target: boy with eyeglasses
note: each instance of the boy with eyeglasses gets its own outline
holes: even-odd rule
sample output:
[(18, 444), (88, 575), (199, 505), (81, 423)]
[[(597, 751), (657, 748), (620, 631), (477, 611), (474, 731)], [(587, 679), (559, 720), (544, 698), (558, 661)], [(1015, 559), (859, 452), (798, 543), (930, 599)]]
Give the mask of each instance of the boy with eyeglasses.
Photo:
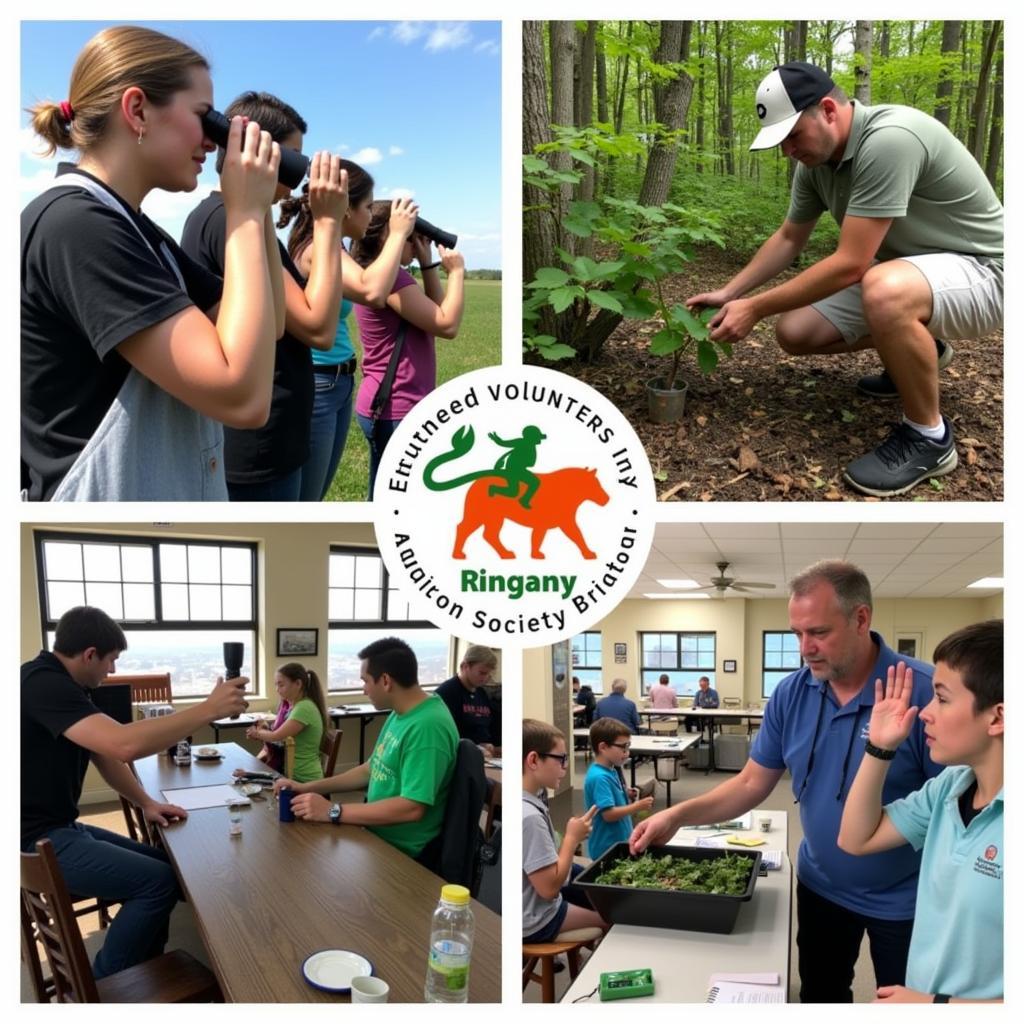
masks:
[(586, 774), (584, 786), (584, 805), (598, 808), (588, 842), (588, 854), (594, 861), (616, 843), (628, 841), (633, 829), (632, 815), (649, 809), (653, 804), (653, 796), (641, 797), (638, 788), (625, 786), (622, 767), (629, 758), (631, 735), (628, 728), (617, 719), (605, 717), (597, 720), (590, 726), (590, 741), (594, 754), (594, 759)]
[(589, 835), (596, 808), (592, 807), (582, 816), (569, 818), (561, 843), (557, 840), (545, 799), (547, 790), (555, 788), (564, 776), (568, 759), (564, 734), (552, 725), (534, 719), (523, 719), (523, 819), (522, 823), (523, 889), (523, 942), (530, 943), (553, 941), (562, 931), (591, 927), (610, 927), (591, 906), (584, 893), (568, 883), (583, 869), (572, 862), (576, 848)]

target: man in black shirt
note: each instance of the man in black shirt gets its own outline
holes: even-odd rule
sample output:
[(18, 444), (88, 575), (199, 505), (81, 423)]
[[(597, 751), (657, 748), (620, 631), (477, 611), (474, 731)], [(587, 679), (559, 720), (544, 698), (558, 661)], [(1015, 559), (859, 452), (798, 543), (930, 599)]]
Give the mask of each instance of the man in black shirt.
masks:
[(439, 686), (435, 692), (443, 699), (454, 719), (460, 738), (469, 739), (481, 747), (487, 756), (500, 756), (501, 748), (500, 719), (484, 688), (497, 666), (497, 657), (491, 648), (475, 644), (467, 649), (457, 674)]
[(169, 915), (181, 896), (174, 873), (162, 850), (77, 821), (83, 781), (90, 760), (113, 789), (143, 809), (147, 821), (163, 826), (188, 816), (185, 809), (153, 799), (143, 789), (126, 763), (158, 752), (219, 717), (241, 712), (246, 678), (218, 682), (206, 701), (175, 714), (122, 725), (99, 711), (89, 695), (110, 674), (127, 643), (122, 629), (100, 609), (79, 606), (66, 612), (57, 625), (53, 652), (44, 651), (21, 667), (21, 850), (31, 853), (39, 839), (51, 840), (69, 891), (80, 897), (98, 897), (122, 903), (93, 966), (95, 976), (100, 979), (160, 954), (166, 941)]

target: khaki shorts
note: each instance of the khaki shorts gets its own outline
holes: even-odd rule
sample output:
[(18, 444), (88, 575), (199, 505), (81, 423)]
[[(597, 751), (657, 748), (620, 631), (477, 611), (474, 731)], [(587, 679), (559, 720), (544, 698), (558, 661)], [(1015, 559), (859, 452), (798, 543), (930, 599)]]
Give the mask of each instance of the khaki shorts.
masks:
[[(931, 288), (933, 303), (932, 317), (927, 326), (934, 337), (946, 340), (978, 338), (1003, 326), (1003, 290), (1002, 269), (967, 255), (939, 253), (900, 258), (919, 269)], [(856, 284), (811, 305), (837, 329), (846, 343), (852, 345), (860, 338), (870, 334), (863, 309), (861, 285)]]

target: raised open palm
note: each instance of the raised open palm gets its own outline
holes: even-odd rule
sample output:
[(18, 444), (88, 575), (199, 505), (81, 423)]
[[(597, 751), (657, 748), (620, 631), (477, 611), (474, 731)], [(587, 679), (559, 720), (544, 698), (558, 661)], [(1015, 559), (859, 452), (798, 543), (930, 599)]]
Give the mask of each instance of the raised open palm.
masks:
[(917, 706), (909, 706), (912, 693), (913, 672), (902, 660), (897, 666), (889, 668), (884, 686), (881, 679), (877, 679), (875, 685), (875, 701), (869, 725), (869, 736), (871, 743), (883, 749), (894, 750), (908, 737), (919, 710)]

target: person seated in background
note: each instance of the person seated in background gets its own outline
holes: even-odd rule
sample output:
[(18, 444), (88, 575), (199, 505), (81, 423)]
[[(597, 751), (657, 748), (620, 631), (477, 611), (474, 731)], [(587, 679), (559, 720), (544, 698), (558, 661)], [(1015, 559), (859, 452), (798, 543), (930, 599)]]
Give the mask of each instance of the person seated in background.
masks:
[[(692, 706), (694, 708), (717, 709), (720, 705), (720, 698), (718, 692), (710, 686), (710, 679), (703, 675), (698, 682), (699, 689), (694, 695)], [(699, 732), (701, 729), (701, 718), (697, 716), (685, 716), (685, 726), (688, 733), (692, 732), (695, 727)]]
[(481, 645), (472, 645), (467, 649), (459, 667), (458, 673), (436, 688), (436, 695), (442, 699), (450, 711), (460, 738), (468, 739), (479, 746), (487, 757), (501, 756), (500, 716), (496, 714), (491, 699), (484, 688), (497, 666), (497, 657), (491, 648)]
[(908, 740), (919, 708), (910, 705), (914, 672), (902, 662), (888, 670), (886, 684), (877, 679), (866, 752), (846, 800), (838, 838), (839, 848), (853, 855), (871, 854), (908, 844), (923, 851), (905, 984), (878, 987), (879, 1003), (932, 1002), (1002, 1002), (1004, 990), (1003, 957), (1004, 902), (1003, 783), (1004, 716), (1003, 693), (1003, 621), (995, 620), (968, 626), (945, 638), (934, 651), (933, 698), (919, 714), (932, 760), (948, 767), (917, 791), (883, 805), (883, 787), (897, 749)]
[(659, 678), (658, 683), (650, 687), (649, 692), (652, 707), (656, 709), (673, 709), (677, 707), (677, 693), (670, 684), (670, 680), (668, 674), (662, 674)]
[(596, 806), (597, 810), (588, 844), (588, 854), (594, 861), (617, 842), (628, 842), (633, 829), (632, 815), (650, 809), (653, 804), (653, 796), (641, 796), (638, 788), (626, 786), (621, 766), (629, 759), (630, 734), (626, 726), (615, 718), (599, 718), (590, 726), (590, 741), (595, 758), (587, 770), (584, 787), (584, 806)]
[(582, 816), (569, 818), (561, 843), (557, 841), (546, 803), (546, 791), (557, 786), (565, 774), (568, 758), (564, 734), (552, 725), (533, 719), (523, 719), (522, 770), (523, 943), (550, 942), (561, 932), (590, 927), (598, 927), (607, 930), (610, 926), (593, 908), (583, 890), (569, 883), (585, 869), (573, 861), (576, 848), (589, 836), (597, 807), (592, 807)]
[(270, 730), (257, 725), (247, 729), (246, 736), (250, 739), (260, 740), (267, 744), (277, 744), (289, 737), (293, 737), (295, 746), (294, 777), (296, 781), (304, 783), (324, 778), (320, 756), (320, 746), (323, 735), (330, 727), (322, 686), (316, 673), (297, 663), (289, 663), (276, 670), (275, 685), (283, 705), (289, 705), (287, 719)]
[(57, 623), (52, 652), (44, 651), (21, 667), (21, 851), (32, 854), (39, 839), (50, 839), (68, 890), (78, 898), (94, 897), (121, 904), (92, 967), (98, 980), (160, 955), (167, 941), (169, 916), (182, 893), (163, 849), (78, 821), (83, 781), (90, 761), (113, 790), (141, 808), (147, 822), (162, 826), (188, 815), (182, 807), (153, 798), (144, 790), (126, 762), (160, 752), (220, 717), (239, 714), (245, 707), (244, 690), (250, 680), (244, 677), (218, 681), (207, 698), (172, 714), (121, 724), (99, 711), (90, 695), (114, 670), (116, 661), (128, 645), (122, 628), (100, 609), (84, 606), (68, 609)]
[(577, 726), (589, 728), (594, 719), (597, 701), (592, 689), (589, 685), (582, 685), (578, 676), (573, 675), (572, 679), (573, 697), (574, 704), (582, 707), (583, 711), (575, 716), (574, 721)]
[[(368, 761), (333, 777), (302, 783), (289, 779), (275, 779), (274, 794), (286, 787), (295, 791), (291, 806), (297, 818), (320, 823), (361, 825), (415, 859), (441, 829), (450, 781), (454, 768), (458, 735), (450, 714), (441, 699), (419, 687), (417, 658), (408, 644), (397, 638), (389, 637), (375, 641), (359, 652), (364, 693), (377, 710), (390, 710)], [(365, 803), (332, 803), (325, 795), (366, 790)]]
[(597, 718), (609, 717), (614, 718), (628, 726), (631, 735), (639, 733), (640, 727), (640, 722), (636, 704), (625, 696), (627, 684), (623, 678), (616, 678), (612, 684), (612, 693), (597, 702), (595, 713)]

